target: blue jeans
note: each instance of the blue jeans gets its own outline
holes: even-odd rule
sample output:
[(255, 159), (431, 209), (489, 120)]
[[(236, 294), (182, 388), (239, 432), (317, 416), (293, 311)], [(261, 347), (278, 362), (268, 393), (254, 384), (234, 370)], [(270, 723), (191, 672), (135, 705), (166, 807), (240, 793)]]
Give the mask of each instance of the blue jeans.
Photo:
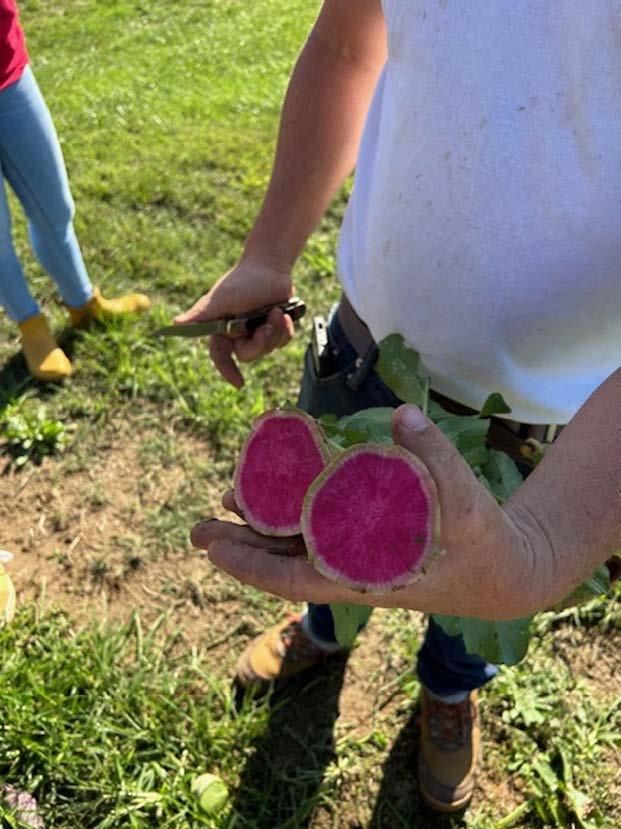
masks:
[[(366, 408), (380, 406), (397, 407), (401, 402), (381, 380), (375, 371), (371, 370), (356, 389), (349, 386), (348, 381), (357, 355), (345, 335), (336, 314), (333, 313), (328, 329), (329, 342), (333, 356), (329, 376), (318, 376), (310, 348), (306, 353), (303, 379), (298, 404), (315, 417), (328, 413), (344, 416)], [(425, 639), (417, 657), (417, 673), (422, 683), (431, 691), (440, 696), (447, 696), (481, 687), (497, 673), (497, 668), (478, 656), (467, 653), (461, 636), (449, 636), (430, 618)], [(310, 604), (308, 608), (309, 627), (314, 636), (328, 643), (336, 643), (332, 616), (329, 606)]]
[(39, 262), (54, 280), (65, 303), (77, 308), (87, 303), (93, 293), (73, 227), (74, 207), (60, 146), (51, 117), (31, 70), (28, 66), (20, 80), (0, 92), (0, 303), (12, 320), (20, 322), (39, 312), (39, 306), (30, 293), (13, 245), (11, 230), (11, 220), (4, 182), (5, 178), (22, 205), (26, 215), (31, 243)]

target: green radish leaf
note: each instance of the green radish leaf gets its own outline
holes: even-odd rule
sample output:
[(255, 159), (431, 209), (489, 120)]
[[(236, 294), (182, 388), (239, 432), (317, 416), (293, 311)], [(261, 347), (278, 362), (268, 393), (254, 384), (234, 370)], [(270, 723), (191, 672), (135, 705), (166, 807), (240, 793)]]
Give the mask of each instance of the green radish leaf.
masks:
[(438, 403), (434, 400), (430, 399), (428, 403), (427, 414), (432, 421), (436, 423), (440, 420), (451, 416), (451, 414), (446, 410)]
[(322, 426), (325, 430), (329, 430), (338, 427), (339, 420), (337, 416), (333, 414), (329, 413), (328, 414), (324, 414), (319, 417), (319, 421)]
[(340, 450), (348, 447), (342, 430), (339, 425), (339, 421), (335, 414), (324, 414), (319, 418), (319, 422), (329, 443), (333, 449)]
[(343, 647), (350, 647), (354, 642), (360, 630), (367, 622), (372, 612), (372, 608), (360, 605), (345, 603), (334, 603), (329, 606), (332, 613), (337, 641)]
[(489, 450), (485, 447), (474, 447), (462, 454), (467, 463), (473, 468), (480, 468), (481, 464), (487, 463)]
[(393, 409), (388, 407), (376, 407), (367, 409), (340, 419), (324, 416), (320, 421), (329, 440), (342, 450), (358, 443), (369, 443), (393, 445), (391, 423)]
[(488, 460), (488, 450), (486, 446), (487, 433), (489, 428), (489, 421), (478, 417), (478, 415), (464, 416), (449, 414), (443, 414), (436, 421), (438, 427), (451, 441), (470, 466), (480, 466)]
[(453, 636), (462, 635), (468, 653), (477, 654), (490, 663), (514, 665), (522, 660), (528, 650), (531, 616), (511, 621), (493, 622), (472, 618), (438, 615), (434, 614), (433, 618), (442, 628), (446, 633)]
[(345, 434), (356, 438), (354, 442), (366, 442), (393, 445), (391, 421), (394, 409), (387, 407), (376, 407), (367, 409), (343, 418), (339, 422), (339, 426)]
[(342, 434), (342, 442), (343, 448), (347, 448), (351, 446), (368, 442), (370, 439), (369, 433), (367, 431), (351, 429), (345, 429)]
[(507, 414), (511, 412), (511, 409), (506, 402), (500, 393), (491, 393), (484, 403), (479, 416), (482, 418), (487, 418), (497, 414)]
[(381, 341), (379, 345), (379, 355), (375, 368), (380, 378), (394, 393), (403, 402), (417, 405), (426, 413), (428, 400), (429, 384), (428, 378), (422, 378), (419, 373), (419, 355), (415, 350), (407, 347), (401, 335), (393, 334)]
[(504, 503), (523, 482), (523, 478), (515, 462), (503, 452), (495, 450), (488, 450), (488, 460), (480, 465), (480, 479), (488, 488), (500, 504)]

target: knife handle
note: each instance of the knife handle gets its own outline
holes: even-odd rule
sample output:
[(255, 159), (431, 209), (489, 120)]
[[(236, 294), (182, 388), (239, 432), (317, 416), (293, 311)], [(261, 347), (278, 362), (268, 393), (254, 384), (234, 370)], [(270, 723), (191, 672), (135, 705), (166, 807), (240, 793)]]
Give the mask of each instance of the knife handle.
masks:
[(244, 323), (244, 328), (246, 333), (253, 333), (256, 329), (265, 324), (271, 310), (275, 307), (280, 307), (284, 314), (289, 315), (294, 323), (303, 317), (306, 311), (306, 306), (304, 302), (296, 297), (294, 297), (286, 303), (267, 307), (245, 318)]

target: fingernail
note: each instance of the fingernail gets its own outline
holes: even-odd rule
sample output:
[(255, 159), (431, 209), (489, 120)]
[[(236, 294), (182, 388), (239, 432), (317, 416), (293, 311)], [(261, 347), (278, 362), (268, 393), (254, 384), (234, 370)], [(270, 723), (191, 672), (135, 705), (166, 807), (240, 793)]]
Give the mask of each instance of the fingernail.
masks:
[(421, 431), (427, 428), (429, 424), (429, 420), (418, 407), (411, 405), (404, 408), (399, 418), (399, 424), (405, 429), (411, 431)]

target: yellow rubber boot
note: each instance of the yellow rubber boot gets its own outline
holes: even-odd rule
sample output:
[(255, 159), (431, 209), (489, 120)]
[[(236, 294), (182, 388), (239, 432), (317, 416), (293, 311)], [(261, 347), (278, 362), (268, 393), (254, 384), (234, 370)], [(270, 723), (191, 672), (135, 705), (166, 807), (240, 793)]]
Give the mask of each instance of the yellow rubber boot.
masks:
[(69, 377), (72, 373), (72, 365), (62, 349), (58, 346), (50, 329), (46, 318), (41, 314), (36, 314), (19, 324), (22, 340), (22, 346), (27, 365), (31, 373), (36, 379), (46, 382), (59, 382)]
[(106, 317), (137, 313), (147, 310), (150, 306), (150, 301), (146, 295), (138, 293), (134, 293), (110, 299), (103, 298), (98, 288), (94, 288), (93, 296), (85, 305), (78, 308), (68, 308), (72, 326), (76, 328), (86, 328), (92, 320), (102, 319)]

